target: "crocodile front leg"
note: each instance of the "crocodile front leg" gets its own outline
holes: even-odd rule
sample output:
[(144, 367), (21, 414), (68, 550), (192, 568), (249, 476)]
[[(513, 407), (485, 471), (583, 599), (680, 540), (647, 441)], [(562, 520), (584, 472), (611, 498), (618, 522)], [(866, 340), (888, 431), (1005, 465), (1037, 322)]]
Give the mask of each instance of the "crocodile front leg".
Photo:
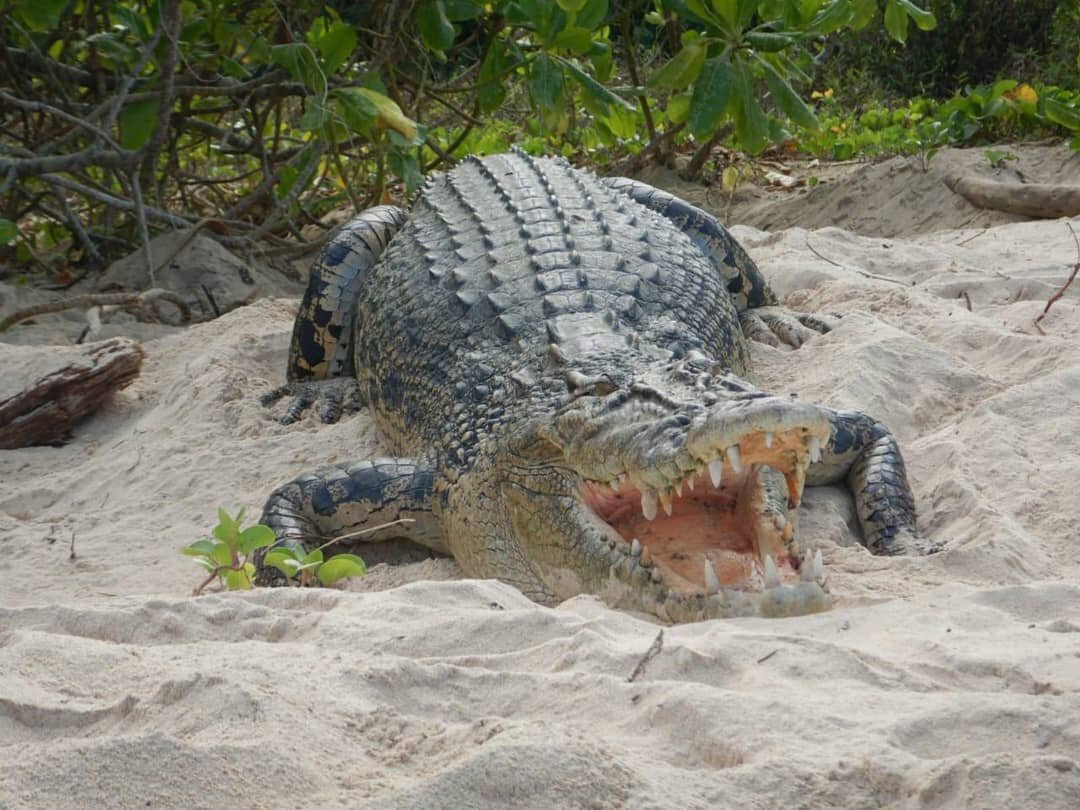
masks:
[[(278, 488), (268, 497), (260, 522), (273, 529), (278, 539), (271, 548), (285, 545), (305, 551), (325, 544), (337, 536), (345, 546), (404, 538), (441, 553), (450, 554), (438, 522), (431, 510), (436, 472), (429, 462), (408, 458), (378, 458), (372, 460), (322, 467)], [(284, 578), (276, 569), (264, 567), (263, 562), (268, 547), (256, 553), (257, 580), (258, 584), (282, 584)], [(328, 555), (343, 549), (334, 544), (327, 549)]]
[(844, 480), (853, 493), (864, 544), (873, 554), (891, 556), (905, 553), (924, 554), (937, 552), (940, 547), (919, 538), (917, 530), (914, 497), (907, 479), (905, 464), (896, 440), (884, 424), (861, 412), (827, 409), (832, 432), (827, 443), (821, 448), (820, 459), (808, 468), (806, 483), (810, 485), (830, 484)]

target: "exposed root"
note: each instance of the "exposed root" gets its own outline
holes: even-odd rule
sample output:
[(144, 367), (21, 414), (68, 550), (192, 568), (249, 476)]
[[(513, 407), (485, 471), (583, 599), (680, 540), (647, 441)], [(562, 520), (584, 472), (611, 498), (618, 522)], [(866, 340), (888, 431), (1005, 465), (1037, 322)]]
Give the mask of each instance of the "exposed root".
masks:
[(0, 333), (17, 323), (39, 315), (64, 311), (70, 309), (112, 305), (134, 310), (145, 320), (153, 322), (165, 322), (158, 313), (154, 305), (158, 301), (167, 301), (175, 305), (179, 311), (181, 323), (189, 323), (193, 320), (190, 308), (181, 296), (171, 291), (158, 288), (154, 288), (140, 293), (103, 293), (74, 296), (59, 301), (40, 304), (18, 310), (0, 321)]
[(994, 181), (971, 175), (949, 175), (944, 178), (945, 183), (953, 192), (962, 196), (977, 207), (1038, 218), (1055, 218), (1080, 215), (1080, 186), (1059, 184), (1025, 183), (1007, 183)]
[(1043, 311), (1032, 323), (1041, 334), (1046, 334), (1039, 324), (1048, 313), (1052, 305), (1063, 296), (1080, 271), (1080, 239), (1073, 228), (1071, 223), (1066, 223), (1072, 235), (1077, 248), (1077, 261), (1073, 266), (1069, 277), (1064, 284), (1048, 301)]

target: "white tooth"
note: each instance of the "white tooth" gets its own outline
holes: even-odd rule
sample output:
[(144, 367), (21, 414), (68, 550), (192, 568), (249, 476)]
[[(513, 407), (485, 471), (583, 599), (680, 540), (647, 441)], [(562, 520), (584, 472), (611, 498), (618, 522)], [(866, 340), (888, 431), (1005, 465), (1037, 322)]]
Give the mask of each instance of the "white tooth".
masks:
[(713, 485), (716, 489), (720, 487), (722, 478), (723, 460), (720, 458), (709, 463), (708, 467), (709, 471), (709, 475)]
[(820, 549), (818, 549), (815, 554), (813, 561), (813, 565), (812, 569), (813, 573), (813, 578), (816, 580), (823, 580), (825, 576), (825, 571), (823, 559)]
[(628, 477), (626, 473), (624, 473), (619, 475), (617, 479), (619, 484), (622, 485), (626, 483), (627, 477)]
[(816, 436), (812, 436), (810, 440), (809, 451), (809, 455), (811, 463), (818, 463), (821, 459), (821, 444), (820, 439)]
[(609, 482), (609, 486), (612, 491), (619, 491), (619, 483), (617, 479), (613, 479)]
[(636, 556), (640, 555), (642, 551), (642, 546), (638, 538), (633, 538), (631, 546), (631, 555)]
[(769, 589), (780, 586), (781, 582), (776, 564), (771, 554), (767, 554), (764, 563), (764, 576), (765, 588)]
[(771, 431), (765, 433), (765, 444), (766, 448), (772, 448), (774, 440), (774, 435)]
[(743, 468), (738, 444), (727, 448), (727, 459), (735, 473), (741, 473)]
[(706, 585), (708, 593), (712, 594), (719, 593), (721, 586), (719, 580), (711, 561), (705, 558), (704, 565), (704, 572)]
[(690, 491), (694, 491), (695, 487), (695, 482), (696, 472), (686, 479), (686, 483)]
[(666, 515), (670, 517), (672, 514), (672, 506), (669, 493), (661, 493), (659, 497), (660, 503)]
[(653, 490), (647, 488), (642, 490), (641, 497), (641, 505), (643, 513), (646, 519), (651, 520), (655, 519), (657, 512), (657, 493)]
[(683, 484), (680, 480), (674, 487), (674, 491), (677, 497), (682, 497), (683, 488)]

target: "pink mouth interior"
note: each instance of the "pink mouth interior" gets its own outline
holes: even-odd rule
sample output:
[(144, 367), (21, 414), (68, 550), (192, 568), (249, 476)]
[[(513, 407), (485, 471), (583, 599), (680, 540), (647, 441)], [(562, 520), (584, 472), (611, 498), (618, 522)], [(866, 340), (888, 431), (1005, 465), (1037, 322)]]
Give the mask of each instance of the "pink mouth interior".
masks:
[[(650, 520), (643, 515), (640, 491), (627, 481), (615, 491), (608, 486), (589, 481), (584, 486), (585, 503), (601, 519), (607, 523), (629, 544), (637, 538), (652, 560), (664, 573), (666, 582), (684, 592), (693, 593), (706, 588), (704, 562), (709, 560), (722, 587), (759, 590), (761, 583), (761, 562), (759, 538), (760, 521), (754, 509), (759, 491), (754, 476), (726, 476), (721, 489), (714, 488), (707, 475), (699, 474), (694, 479), (694, 490), (683, 487), (682, 496), (671, 493), (672, 514), (667, 516), (661, 504), (654, 519)], [(794, 567), (790, 558), (769, 544), (782, 574), (792, 575)]]

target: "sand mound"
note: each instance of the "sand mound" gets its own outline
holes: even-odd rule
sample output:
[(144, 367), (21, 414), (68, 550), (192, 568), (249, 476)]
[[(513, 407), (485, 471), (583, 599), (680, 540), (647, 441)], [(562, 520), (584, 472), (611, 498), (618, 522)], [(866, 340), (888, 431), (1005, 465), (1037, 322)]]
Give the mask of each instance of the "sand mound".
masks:
[(273, 486), (319, 464), (378, 453), (378, 436), (365, 413), (327, 427), (311, 419), (282, 428), (254, 400), (281, 377), (295, 301), (261, 300), (210, 323), (148, 339), (142, 376), (81, 427), (69, 445), (0, 453), (0, 808), (341, 806), (390, 808), (537, 807), (1080, 807), (1080, 506), (1073, 492), (1080, 462), (1080, 288), (1056, 302), (1039, 335), (1030, 324), (1077, 257), (1066, 220), (938, 232), (904, 239), (860, 236), (844, 230), (735, 231), (791, 308), (842, 314), (838, 328), (794, 351), (755, 347), (758, 382), (770, 389), (874, 413), (892, 426), (906, 452), (923, 531), (947, 547), (928, 559), (874, 559), (855, 543), (851, 501), (841, 489), (809, 490), (800, 523), (805, 545), (822, 547), (839, 605), (827, 614), (784, 620), (732, 620), (663, 628), (663, 648), (634, 683), (627, 680), (662, 628), (647, 618), (614, 612), (588, 596), (543, 609), (499, 582), (461, 580), (448, 559), (378, 567), (347, 591), (271, 591), (190, 598), (199, 570), (177, 550), (209, 529), (218, 504), (255, 510)]
[(1071, 152), (1066, 144), (1058, 142), (1041, 145), (998, 145), (992, 151), (1009, 157), (998, 168), (992, 167), (984, 149), (942, 149), (927, 160), (920, 156), (896, 157), (873, 163), (855, 162), (833, 164), (802, 160), (776, 167), (787, 175), (817, 183), (789, 190), (744, 184), (732, 195), (715, 186), (707, 188), (682, 181), (673, 171), (654, 167), (641, 174), (640, 179), (669, 190), (721, 215), (724, 221), (773, 231), (793, 227), (816, 228), (836, 226), (861, 234), (880, 236), (913, 236), (933, 231), (983, 228), (1011, 222), (1027, 221), (1027, 217), (979, 208), (946, 187), (945, 178), (951, 175), (970, 175), (1000, 182), (1050, 183), (1080, 185), (1080, 153)]

